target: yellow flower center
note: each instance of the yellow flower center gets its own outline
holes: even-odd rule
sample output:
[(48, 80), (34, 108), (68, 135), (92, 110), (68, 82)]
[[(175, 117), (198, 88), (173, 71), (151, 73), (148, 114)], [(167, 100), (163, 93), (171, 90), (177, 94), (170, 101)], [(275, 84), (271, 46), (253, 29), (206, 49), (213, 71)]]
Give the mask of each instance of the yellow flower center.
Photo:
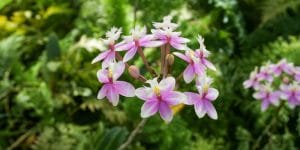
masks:
[(153, 90), (156, 95), (159, 96), (160, 96), (160, 90), (158, 86), (155, 86)]
[(111, 69), (109, 69), (108, 72), (108, 77), (111, 78), (113, 77), (113, 74)]

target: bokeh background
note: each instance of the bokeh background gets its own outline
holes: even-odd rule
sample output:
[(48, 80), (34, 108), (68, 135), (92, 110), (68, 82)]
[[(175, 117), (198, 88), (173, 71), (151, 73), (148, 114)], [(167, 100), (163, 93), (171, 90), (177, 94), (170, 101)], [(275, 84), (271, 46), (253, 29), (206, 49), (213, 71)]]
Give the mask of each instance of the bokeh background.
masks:
[[(178, 22), (180, 26), (178, 30), (182, 32), (183, 36), (191, 39), (189, 46), (193, 48), (198, 48), (196, 37), (199, 33), (204, 36), (206, 46), (212, 53), (210, 60), (217, 66), (218, 72), (210, 73), (215, 79), (214, 85), (220, 92), (220, 96), (214, 103), (218, 112), (219, 118), (215, 121), (208, 118), (198, 119), (192, 107), (185, 107), (178, 111), (170, 125), (163, 122), (158, 115), (149, 119), (142, 132), (134, 140), (128, 149), (139, 150), (149, 149), (196, 150), (253, 149), (255, 140), (262, 135), (263, 131), (273, 118), (277, 117), (276, 122), (263, 137), (257, 149), (269, 149), (292, 150), (300, 149), (300, 108), (292, 110), (285, 106), (276, 116), (276, 108), (272, 107), (265, 112), (260, 112), (260, 102), (252, 98), (252, 91), (242, 89), (242, 82), (247, 79), (249, 74), (254, 68), (269, 61), (276, 62), (283, 58), (300, 66), (300, 0), (295, 0), (0, 0), (0, 7), (0, 149), (69, 150), (113, 150), (118, 148), (140, 121), (140, 109), (143, 101), (133, 98), (122, 98), (120, 103), (116, 108), (106, 101), (100, 101), (95, 98), (101, 85), (96, 78), (96, 71), (100, 68), (100, 64), (91, 65), (91, 60), (98, 54), (99, 50), (88, 50), (77, 45), (83, 35), (90, 38), (98, 38), (103, 37), (104, 33), (113, 26), (122, 27), (124, 34), (128, 34), (130, 29), (135, 25), (146, 25), (150, 31), (153, 21), (162, 21), (163, 16), (174, 15), (174, 22)], [(157, 67), (159, 55), (155, 50), (147, 50), (146, 55), (152, 66)], [(176, 58), (173, 73), (176, 77), (185, 67), (184, 62)], [(129, 77), (127, 71), (121, 79), (133, 82), (137, 88), (142, 85)], [(196, 90), (180, 80), (181, 91)], [(146, 73), (141, 60), (137, 58), (132, 62), (142, 68), (141, 72)]]

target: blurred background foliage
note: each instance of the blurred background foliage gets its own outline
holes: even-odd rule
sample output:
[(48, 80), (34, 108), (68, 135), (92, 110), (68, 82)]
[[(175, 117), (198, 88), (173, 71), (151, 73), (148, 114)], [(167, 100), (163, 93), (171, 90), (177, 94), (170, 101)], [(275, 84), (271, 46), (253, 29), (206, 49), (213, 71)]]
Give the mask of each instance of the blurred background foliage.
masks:
[[(255, 140), (262, 135), (263, 131), (273, 117), (277, 118), (276, 123), (262, 139), (258, 146), (259, 149), (300, 149), (300, 109), (289, 110), (286, 106), (275, 116), (276, 108), (272, 108), (265, 112), (260, 112), (260, 104), (251, 97), (252, 92), (242, 89), (242, 83), (254, 68), (269, 61), (276, 62), (283, 57), (300, 66), (300, 0), (143, 0), (70, 0), (66, 1), (56, 0), (0, 0), (0, 6), (0, 139), (0, 149), (40, 149), (47, 150), (90, 149), (113, 150), (123, 143), (129, 133), (141, 120), (139, 115), (142, 102), (136, 98), (122, 98), (122, 103), (117, 107), (113, 107), (106, 101), (96, 100), (96, 94), (100, 86), (95, 75), (99, 65), (91, 65), (91, 61), (97, 54), (98, 50), (90, 51), (76, 46), (81, 36), (100, 38), (112, 26), (122, 27), (124, 34), (128, 34), (130, 28), (138, 24), (151, 28), (152, 22), (162, 20), (163, 16), (170, 14), (174, 16), (174, 21), (180, 24), (180, 30), (184, 36), (192, 39), (190, 47), (197, 48), (196, 35), (200, 34), (204, 36), (206, 45), (212, 52), (211, 60), (215, 63), (218, 69), (218, 73), (213, 73), (215, 80), (214, 86), (218, 88), (221, 95), (215, 103), (219, 116), (217, 121), (210, 120), (206, 117), (202, 119), (197, 118), (192, 107), (186, 107), (177, 113), (173, 121), (169, 124), (164, 123), (158, 116), (153, 117), (148, 121), (141, 134), (139, 134), (129, 148), (134, 150), (153, 149), (195, 150), (236, 149), (242, 150), (253, 149)], [(157, 66), (158, 54), (151, 50), (146, 50), (146, 54), (150, 61), (152, 66)], [(176, 58), (173, 72), (176, 76), (184, 69), (185, 64)], [(179, 84), (182, 90), (194, 90), (180, 80)], [(122, 78), (135, 83), (136, 87), (142, 84), (132, 80), (126, 72)], [(135, 63), (142, 67), (141, 59), (137, 59)]]

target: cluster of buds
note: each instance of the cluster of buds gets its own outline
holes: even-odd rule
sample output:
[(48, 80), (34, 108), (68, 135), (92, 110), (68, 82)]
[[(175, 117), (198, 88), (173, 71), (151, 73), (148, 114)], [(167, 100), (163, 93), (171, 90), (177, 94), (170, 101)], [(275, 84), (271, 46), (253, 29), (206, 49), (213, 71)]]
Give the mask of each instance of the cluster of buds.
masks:
[[(136, 96), (141, 100), (145, 101), (141, 109), (141, 118), (147, 118), (159, 113), (162, 119), (169, 123), (173, 117), (172, 107), (184, 104), (189, 105), (193, 105), (197, 116), (201, 119), (206, 114), (213, 119), (217, 119), (217, 112), (211, 101), (216, 100), (219, 94), (217, 90), (210, 87), (212, 79), (206, 75), (207, 69), (216, 70), (215, 66), (207, 59), (210, 53), (206, 48), (204, 44), (204, 39), (200, 36), (197, 37), (201, 48), (194, 50), (190, 49), (187, 44), (190, 40), (181, 36), (181, 32), (176, 32), (178, 25), (171, 22), (172, 17), (168, 16), (163, 18), (163, 22), (153, 22), (154, 29), (151, 30), (151, 34), (147, 34), (147, 28), (138, 26), (131, 30), (131, 35), (123, 36), (123, 41), (117, 42), (121, 35), (121, 29), (114, 27), (106, 33), (106, 38), (103, 43), (107, 46), (107, 50), (102, 51), (91, 63), (102, 62), (102, 68), (96, 73), (99, 81), (102, 85), (97, 97), (99, 99), (107, 98), (112, 105), (116, 106), (119, 101), (119, 96), (132, 97)], [(149, 64), (143, 52), (143, 48), (155, 48), (160, 46), (160, 73), (157, 73)], [(188, 64), (185, 70), (175, 79), (171, 73), (171, 67), (174, 62), (174, 55), (186, 62)], [(179, 87), (176, 83), (182, 75), (185, 83), (190, 83), (195, 79), (197, 93), (189, 92), (180, 92), (175, 89)], [(140, 81), (150, 86), (139, 87), (135, 89), (133, 85), (124, 81), (118, 81), (118, 79), (124, 72), (126, 68), (130, 75), (135, 79)], [(139, 68), (134, 65), (130, 65), (130, 61), (137, 55), (142, 59), (147, 70), (151, 75), (153, 79), (148, 79), (140, 73)]]
[(260, 68), (258, 72), (258, 67), (250, 74), (250, 78), (243, 83), (244, 88), (252, 88), (256, 91), (253, 95), (254, 99), (262, 100), (261, 110), (264, 111), (268, 108), (270, 104), (276, 106), (280, 104), (281, 100), (287, 100), (289, 107), (293, 108), (300, 105), (300, 67), (294, 66), (294, 63), (289, 63), (284, 59), (275, 64), (268, 63)]

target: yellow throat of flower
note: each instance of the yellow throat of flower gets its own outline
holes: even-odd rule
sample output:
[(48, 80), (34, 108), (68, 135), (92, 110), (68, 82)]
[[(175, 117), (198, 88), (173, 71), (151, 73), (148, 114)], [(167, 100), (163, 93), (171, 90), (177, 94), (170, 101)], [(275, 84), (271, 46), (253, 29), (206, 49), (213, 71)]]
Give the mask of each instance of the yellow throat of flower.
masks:
[(158, 86), (155, 86), (153, 89), (154, 93), (158, 96), (160, 96), (160, 90)]
[(109, 69), (108, 72), (108, 77), (111, 78), (113, 77), (113, 74), (111, 69)]
[(204, 84), (203, 89), (204, 92), (207, 92), (209, 88), (209, 85), (208, 84)]

